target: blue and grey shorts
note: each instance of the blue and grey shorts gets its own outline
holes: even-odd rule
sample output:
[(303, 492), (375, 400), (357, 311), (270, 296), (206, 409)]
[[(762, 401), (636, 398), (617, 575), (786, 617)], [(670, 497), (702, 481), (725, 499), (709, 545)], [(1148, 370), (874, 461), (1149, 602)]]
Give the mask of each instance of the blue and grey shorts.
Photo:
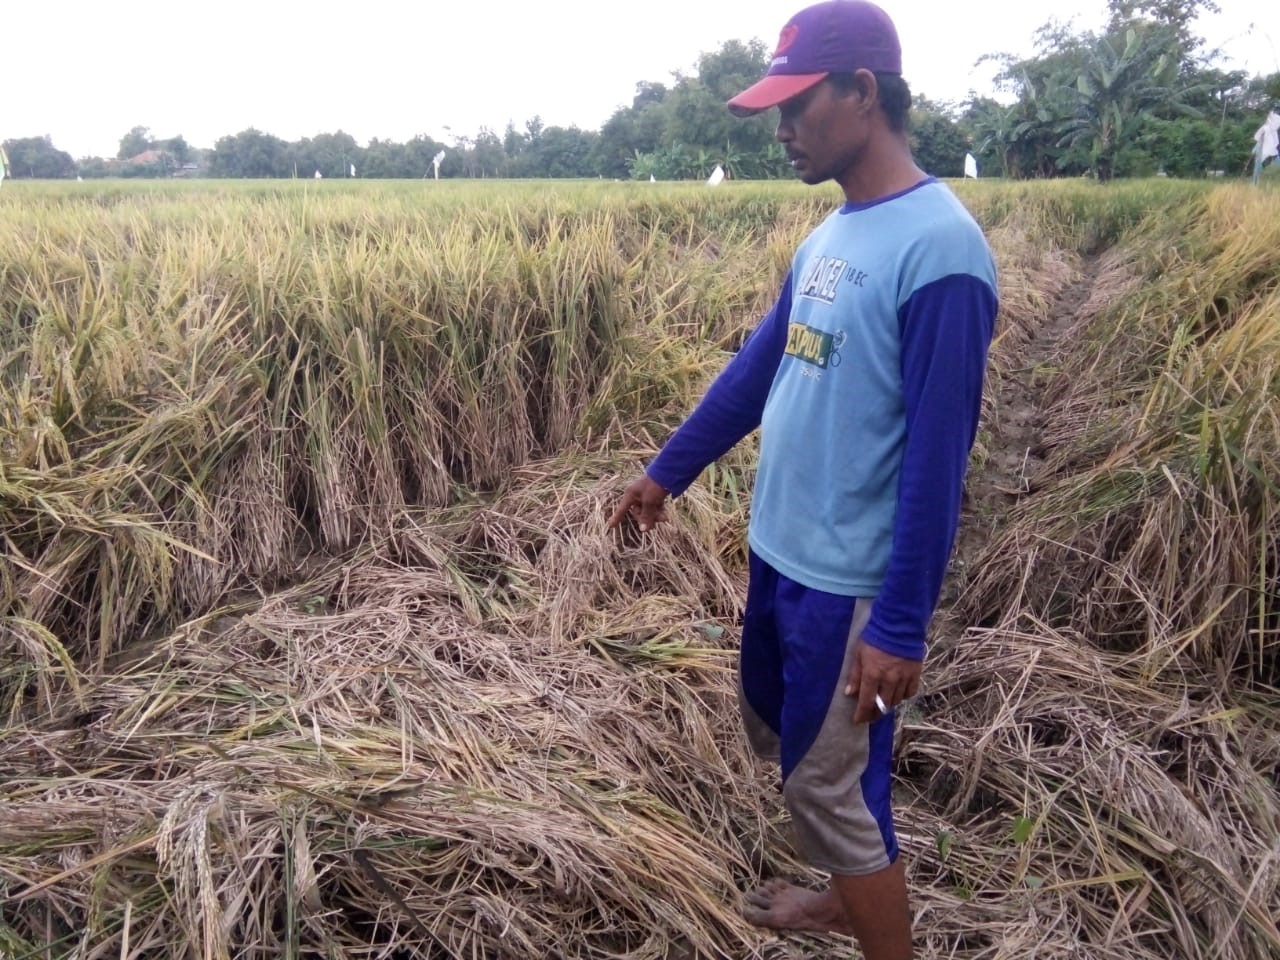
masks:
[(891, 815), (891, 780), (894, 721), (893, 712), (869, 724), (852, 724), (857, 699), (843, 694), (855, 643), (870, 615), (871, 599), (847, 597), (808, 588), (779, 573), (752, 552), (750, 558), (750, 580), (742, 634), (739, 680), (740, 705), (748, 738), (757, 755), (781, 762), (784, 799), (792, 819), (799, 851), (813, 866), (837, 875), (867, 875), (889, 866), (899, 855)]

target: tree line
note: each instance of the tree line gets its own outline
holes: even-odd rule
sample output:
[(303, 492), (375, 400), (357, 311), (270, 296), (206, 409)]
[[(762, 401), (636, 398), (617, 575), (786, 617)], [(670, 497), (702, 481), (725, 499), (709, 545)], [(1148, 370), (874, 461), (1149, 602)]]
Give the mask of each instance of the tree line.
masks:
[[(987, 54), (980, 59), (997, 64), (997, 86), (1005, 101), (974, 95), (956, 103), (914, 97), (909, 136), (919, 164), (935, 176), (962, 176), (965, 153), (974, 153), (983, 174), (1017, 178), (1091, 175), (1103, 181), (1118, 176), (1246, 175), (1256, 127), (1280, 94), (1280, 72), (1254, 76), (1221, 68), (1221, 52), (1207, 49), (1192, 27), (1200, 12), (1217, 12), (1214, 0), (1109, 0), (1107, 22), (1098, 30), (1081, 30), (1052, 21), (1037, 31), (1033, 55)], [(370, 178), (419, 178), (433, 175), (432, 159), (443, 150), (440, 177), (480, 177), (688, 179), (705, 177), (719, 164), (730, 177), (758, 179), (791, 176), (770, 114), (739, 121), (725, 111), (724, 101), (759, 77), (768, 66), (770, 52), (762, 42), (731, 40), (699, 58), (693, 72), (674, 74), (671, 84), (640, 82), (629, 105), (618, 108), (599, 130), (544, 125), (539, 116), (499, 133), (486, 128), (448, 144), (423, 135), (403, 143), (375, 138), (362, 146), (346, 132), (325, 133), (291, 142), (253, 128), (220, 138), (210, 149), (194, 149), (181, 136), (157, 140), (146, 127), (134, 127), (121, 140), (117, 157), (73, 159), (44, 136), (5, 141), (13, 177), (187, 176), (269, 178), (359, 175)]]

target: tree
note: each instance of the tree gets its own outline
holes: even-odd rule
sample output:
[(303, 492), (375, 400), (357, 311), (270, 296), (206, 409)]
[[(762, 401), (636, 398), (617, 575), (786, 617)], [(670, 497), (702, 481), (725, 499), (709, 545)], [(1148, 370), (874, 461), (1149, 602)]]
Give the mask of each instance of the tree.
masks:
[(1220, 8), (1214, 0), (1108, 0), (1109, 18), (1106, 33), (1113, 36), (1123, 35), (1130, 29), (1143, 29), (1158, 35), (1156, 42), (1178, 61), (1181, 68), (1190, 71), (1198, 66), (1198, 53), (1205, 41), (1192, 32), (1192, 23), (1203, 13), (1220, 14)]
[(81, 158), (77, 164), (77, 174), (85, 179), (100, 179), (115, 175), (120, 167), (119, 161), (112, 159), (106, 159), (94, 156)]
[(672, 88), (656, 83), (639, 83), (631, 106), (618, 109), (602, 127), (592, 161), (598, 173), (613, 177), (654, 175), (664, 179), (706, 175), (701, 168), (719, 163), (735, 176), (778, 176), (784, 167), (774, 140), (775, 119), (767, 114), (745, 120), (732, 117), (724, 106), (728, 99), (757, 80), (769, 67), (769, 54), (762, 42), (729, 40), (716, 51), (700, 55), (694, 75), (677, 74)]
[(232, 136), (224, 136), (217, 141), (209, 158), (209, 175), (217, 177), (254, 178), (285, 177), (292, 175), (292, 166), (289, 160), (289, 145), (280, 138), (250, 128)]
[(918, 165), (927, 172), (936, 176), (953, 177), (963, 176), (964, 158), (970, 147), (969, 136), (950, 114), (947, 108), (918, 95), (914, 99), (910, 115), (908, 130), (913, 155)]
[(665, 102), (666, 118), (662, 140), (668, 144), (685, 144), (695, 152), (701, 149), (719, 159), (728, 151), (744, 158), (765, 154), (773, 141), (777, 119), (766, 113), (747, 119), (734, 118), (725, 107), (727, 100), (758, 80), (769, 67), (768, 49), (758, 40), (747, 43), (730, 39), (719, 50), (701, 55), (697, 64), (697, 75), (690, 77), (680, 76)]
[(1014, 130), (1017, 123), (1014, 105), (1005, 106), (989, 98), (974, 98), (963, 120), (975, 141), (975, 154), (981, 169), (990, 170), (994, 162), (1004, 178), (1014, 176), (1013, 155), (1018, 142)]
[(602, 127), (593, 149), (592, 167), (595, 172), (606, 177), (624, 177), (629, 175), (631, 161), (637, 152), (646, 153), (656, 150), (661, 144), (666, 121), (665, 103), (669, 92), (663, 84), (641, 82), (636, 85), (636, 93), (630, 106), (619, 108)]
[(163, 151), (170, 157), (174, 166), (180, 167), (190, 161), (192, 152), (190, 146), (181, 134), (171, 138), (152, 141), (150, 148)]
[(456, 152), (448, 150), (444, 144), (422, 135), (417, 135), (405, 145), (405, 155), (407, 166), (401, 176), (420, 178), (430, 176), (433, 168), (432, 163), (433, 157), (442, 150), (446, 150), (446, 156), (440, 171), (441, 177), (453, 175), (453, 166), (457, 163)]
[(1117, 152), (1136, 132), (1144, 115), (1157, 106), (1177, 106), (1177, 95), (1172, 85), (1177, 76), (1179, 63), (1168, 49), (1162, 49), (1158, 37), (1131, 26), (1125, 31), (1122, 47), (1118, 37), (1099, 37), (1092, 46), (1084, 67), (1077, 79), (1078, 107), (1076, 116), (1062, 124), (1063, 144), (1089, 144), (1092, 173), (1101, 181), (1110, 180), (1114, 172)]
[(120, 139), (117, 159), (124, 160), (130, 159), (153, 148), (153, 141), (151, 137), (149, 128), (142, 126), (135, 126)]
[(635, 94), (631, 105), (631, 109), (638, 112), (651, 105), (659, 105), (665, 101), (669, 90), (664, 84), (645, 81), (639, 81), (635, 87)]
[(1061, 124), (1077, 115), (1076, 83), (1088, 55), (1089, 35), (1080, 35), (1053, 20), (1035, 31), (1036, 55), (1021, 59), (1005, 54), (993, 54), (982, 57), (1003, 65), (995, 79), (998, 89), (1014, 95), (1017, 100), (1006, 108), (993, 100), (972, 99), (965, 118), (980, 152), (979, 157), (988, 168), (994, 158), (1007, 177), (1049, 177), (1082, 173), (1088, 169), (1087, 152), (1062, 143)]
[(973, 99), (961, 122), (971, 132), (981, 160), (1014, 176), (1054, 176), (1090, 173), (1101, 179), (1127, 175), (1144, 175), (1160, 170), (1195, 176), (1207, 169), (1238, 169), (1238, 131), (1251, 102), (1256, 111), (1267, 104), (1256, 80), (1213, 66), (1217, 51), (1207, 51), (1193, 29), (1197, 15), (1218, 10), (1215, 0), (1107, 0), (1108, 18), (1100, 32), (1080, 32), (1053, 20), (1036, 31), (1034, 56), (1022, 58), (993, 53), (982, 58), (1002, 65), (996, 79), (1000, 90), (1014, 95), (1015, 102), (1009, 106)]
[(511, 172), (517, 176), (553, 178), (578, 178), (592, 176), (595, 172), (592, 160), (599, 135), (593, 131), (584, 131), (572, 126), (568, 128), (553, 126), (538, 130), (536, 137), (527, 142), (522, 152), (515, 162)]
[(2, 145), (8, 157), (10, 174), (15, 178), (56, 179), (67, 178), (75, 175), (75, 163), (69, 154), (54, 147), (51, 138), (47, 135), (42, 137), (19, 138), (4, 141)]
[(363, 168), (360, 172), (362, 176), (377, 179), (383, 179), (413, 176), (409, 171), (410, 162), (406, 145), (392, 141), (372, 138), (363, 152)]
[[(311, 157), (314, 169), (318, 169), (327, 177), (345, 177), (349, 175), (351, 166), (355, 165), (358, 173), (363, 168), (363, 151), (353, 136), (340, 130), (333, 133), (324, 133), (318, 134), (308, 142)], [(299, 173), (303, 172), (300, 164)]]
[(457, 146), (461, 148), (464, 174), (469, 177), (494, 177), (503, 176), (506, 172), (506, 157), (501, 140), (490, 128), (482, 127), (472, 141), (461, 137)]
[[(519, 132), (515, 127), (514, 122), (509, 121), (505, 129), (502, 142), (504, 153), (509, 160), (517, 159), (530, 138)], [(528, 123), (535, 124), (540, 132), (541, 126), (541, 119), (536, 117)]]
[(648, 181), (652, 176), (655, 180), (663, 171), (660, 166), (657, 152), (646, 152), (636, 151), (632, 158), (628, 162), (628, 173), (632, 179)]

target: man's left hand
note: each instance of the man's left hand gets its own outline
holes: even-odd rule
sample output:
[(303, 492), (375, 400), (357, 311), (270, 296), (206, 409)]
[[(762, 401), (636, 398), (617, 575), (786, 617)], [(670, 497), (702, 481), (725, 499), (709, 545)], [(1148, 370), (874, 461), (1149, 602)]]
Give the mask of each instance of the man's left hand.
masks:
[(875, 699), (878, 693), (887, 711), (917, 692), (922, 666), (921, 661), (897, 657), (870, 645), (860, 638), (855, 645), (850, 673), (845, 690), (846, 696), (856, 696), (857, 702), (853, 723), (857, 724), (878, 720), (882, 715)]

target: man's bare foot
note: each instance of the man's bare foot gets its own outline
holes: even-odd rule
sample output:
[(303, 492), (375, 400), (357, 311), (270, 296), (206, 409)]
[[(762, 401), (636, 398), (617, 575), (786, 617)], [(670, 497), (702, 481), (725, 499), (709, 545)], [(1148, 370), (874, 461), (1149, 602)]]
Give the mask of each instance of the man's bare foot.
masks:
[(780, 879), (773, 879), (747, 894), (743, 915), (750, 923), (773, 929), (818, 932), (831, 932), (853, 936), (853, 930), (837, 895), (833, 890), (815, 891), (802, 888)]

